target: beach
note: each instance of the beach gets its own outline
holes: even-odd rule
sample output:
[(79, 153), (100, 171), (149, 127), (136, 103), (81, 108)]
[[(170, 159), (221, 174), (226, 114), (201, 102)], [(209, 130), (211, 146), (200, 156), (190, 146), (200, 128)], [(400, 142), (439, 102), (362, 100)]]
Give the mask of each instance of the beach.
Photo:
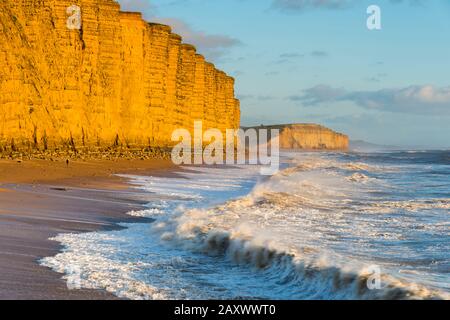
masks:
[(64, 160), (56, 161), (43, 160), (17, 161), (0, 160), (0, 299), (118, 299), (113, 295), (101, 290), (69, 290), (61, 275), (45, 267), (39, 265), (37, 261), (43, 257), (55, 255), (61, 248), (59, 243), (48, 239), (60, 233), (75, 233), (118, 228), (117, 223), (126, 221), (131, 222), (144, 220), (126, 215), (128, 211), (139, 209), (146, 202), (145, 195), (137, 190), (131, 190), (124, 179), (114, 175), (120, 173), (154, 175), (169, 175), (172, 168), (171, 162), (163, 160), (70, 161), (68, 166)]

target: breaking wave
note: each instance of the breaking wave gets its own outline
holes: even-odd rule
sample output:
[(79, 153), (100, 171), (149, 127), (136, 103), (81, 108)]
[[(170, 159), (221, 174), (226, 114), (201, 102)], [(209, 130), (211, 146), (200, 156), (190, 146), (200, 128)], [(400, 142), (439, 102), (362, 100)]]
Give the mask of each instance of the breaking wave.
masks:
[(365, 163), (338, 154), (316, 155), (293, 155), (285, 161), (288, 165), (276, 175), (264, 180), (258, 178), (256, 169), (198, 169), (179, 178), (132, 177), (134, 186), (167, 197), (148, 204), (147, 209), (128, 213), (134, 216), (155, 218), (155, 222), (150, 224), (126, 224), (123, 230), (99, 232), (77, 235), (64, 233), (53, 240), (63, 243), (64, 251), (55, 256), (43, 259), (42, 264), (66, 275), (69, 280), (73, 264), (79, 267), (82, 287), (105, 289), (121, 297), (136, 299), (436, 299), (450, 299), (448, 218), (450, 198), (437, 196), (440, 192), (413, 199), (403, 194), (404, 176), (408, 169), (401, 166), (384, 168), (382, 163)]

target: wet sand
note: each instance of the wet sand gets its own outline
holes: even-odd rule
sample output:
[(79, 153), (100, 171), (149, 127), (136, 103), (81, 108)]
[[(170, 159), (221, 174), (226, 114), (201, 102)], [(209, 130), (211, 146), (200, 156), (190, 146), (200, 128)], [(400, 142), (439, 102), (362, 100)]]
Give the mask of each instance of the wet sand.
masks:
[(87, 232), (96, 230), (117, 228), (117, 222), (130, 221), (143, 221), (129, 216), (125, 212), (139, 209), (149, 201), (150, 194), (129, 188), (125, 179), (112, 175), (121, 173), (165, 176), (172, 174), (173, 164), (164, 160), (133, 160), (70, 162), (68, 166), (65, 162), (37, 161), (38, 160), (19, 162), (1, 160), (0, 165), (0, 299), (117, 299), (112, 295), (102, 290), (69, 290), (61, 275), (41, 266), (36, 261), (43, 257), (54, 255), (61, 249), (58, 243), (47, 239), (63, 232)]

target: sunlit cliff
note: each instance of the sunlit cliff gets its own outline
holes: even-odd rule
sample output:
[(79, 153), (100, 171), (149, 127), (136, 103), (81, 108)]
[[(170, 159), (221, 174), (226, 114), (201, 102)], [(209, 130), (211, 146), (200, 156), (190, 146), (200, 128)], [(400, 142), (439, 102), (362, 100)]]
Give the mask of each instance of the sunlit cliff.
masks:
[(281, 149), (298, 150), (348, 150), (349, 146), (349, 138), (348, 136), (334, 131), (321, 125), (313, 124), (287, 124), (283, 125), (277, 125), (253, 127), (256, 129), (264, 129), (268, 130), (275, 129), (279, 129), (279, 141)]
[[(194, 120), (203, 120), (203, 128), (238, 128), (240, 120), (239, 102), (234, 96), (234, 80), (198, 54), (194, 46), (183, 43), (180, 36), (171, 32), (171, 27), (144, 21), (139, 13), (121, 12), (119, 4), (112, 0), (1, 0), (0, 8), (0, 151), (37, 149), (42, 150), (66, 147), (85, 148), (101, 146), (166, 146), (171, 144), (171, 134), (174, 129), (181, 128), (192, 129)], [(72, 4), (81, 7), (81, 28), (72, 30), (67, 27), (68, 9)]]

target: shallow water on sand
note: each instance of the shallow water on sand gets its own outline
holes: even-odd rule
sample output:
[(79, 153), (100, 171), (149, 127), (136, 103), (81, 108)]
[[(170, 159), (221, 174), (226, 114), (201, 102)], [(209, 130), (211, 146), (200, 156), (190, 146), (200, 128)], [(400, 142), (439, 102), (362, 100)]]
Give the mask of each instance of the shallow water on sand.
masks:
[[(361, 154), (353, 153), (283, 153), (283, 165), (279, 173), (269, 178), (260, 177), (258, 167), (212, 168), (191, 168), (172, 178), (128, 176), (134, 187), (159, 196), (159, 200), (147, 203), (147, 209), (129, 214), (155, 218), (154, 223), (124, 224), (125, 229), (81, 234), (61, 234), (53, 240), (63, 243), (64, 251), (56, 256), (43, 259), (40, 263), (65, 274), (66, 279), (83, 287), (105, 289), (121, 297), (136, 299), (354, 299), (450, 298), (450, 152), (400, 152)], [(371, 290), (367, 284), (376, 284), (379, 278), (381, 286)]]

